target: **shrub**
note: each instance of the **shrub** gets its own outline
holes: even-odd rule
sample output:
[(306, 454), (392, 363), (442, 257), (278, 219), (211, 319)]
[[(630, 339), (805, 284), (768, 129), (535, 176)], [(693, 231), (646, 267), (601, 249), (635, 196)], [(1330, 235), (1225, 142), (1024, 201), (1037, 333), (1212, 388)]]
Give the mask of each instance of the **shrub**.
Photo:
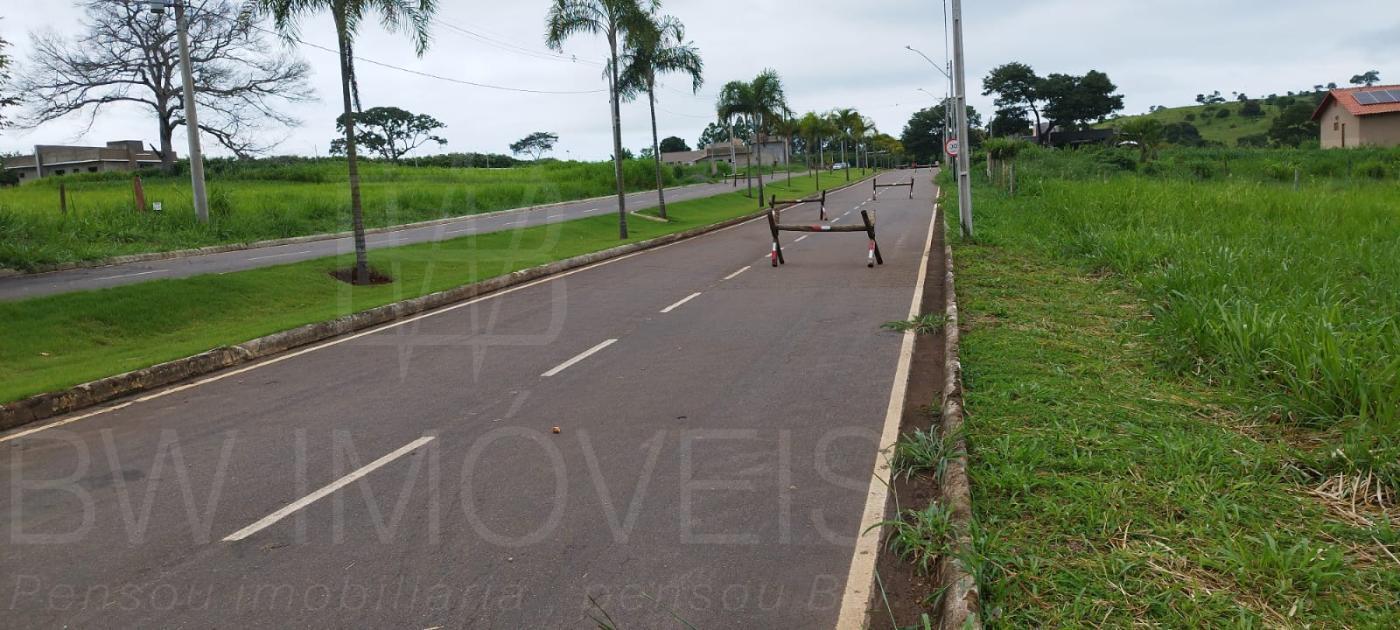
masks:
[(1226, 108), (1221, 108), (1215, 113), (1215, 117), (1221, 119), (1228, 118), (1231, 114), (1230, 110)]
[(1185, 163), (1186, 169), (1197, 178), (1202, 180), (1211, 179), (1217, 174), (1219, 169), (1215, 163), (1205, 160), (1191, 160)]
[(1188, 122), (1193, 122), (1197, 120), (1197, 115), (1193, 113), (1189, 113), (1185, 115), (1184, 120)]
[(1119, 170), (1131, 172), (1136, 170), (1138, 166), (1138, 162), (1134, 157), (1127, 153), (1122, 151), (1106, 151), (1101, 154), (1097, 158), (1099, 162), (1105, 165), (1114, 167)]
[(1295, 164), (1279, 162), (1270, 162), (1265, 165), (1264, 171), (1266, 176), (1270, 179), (1277, 181), (1291, 181), (1294, 176), (1296, 168)]
[(1266, 148), (1269, 144), (1269, 139), (1267, 134), (1260, 133), (1247, 135), (1242, 137), (1237, 140), (1237, 146), (1244, 148)]
[(1356, 173), (1362, 176), (1378, 180), (1382, 180), (1388, 178), (1390, 174), (1390, 169), (1388, 165), (1383, 162), (1373, 160), (1362, 163), (1356, 167)]

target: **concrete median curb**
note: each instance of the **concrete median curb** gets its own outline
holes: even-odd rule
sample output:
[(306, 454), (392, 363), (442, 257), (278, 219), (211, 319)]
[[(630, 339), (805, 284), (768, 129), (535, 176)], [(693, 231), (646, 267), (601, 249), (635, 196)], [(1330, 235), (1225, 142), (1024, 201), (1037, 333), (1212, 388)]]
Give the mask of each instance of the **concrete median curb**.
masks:
[[(940, 615), (940, 628), (981, 629), (980, 596), (975, 578), (966, 563), (972, 552), (971, 529), (972, 518), (966, 437), (964, 430), (963, 391), (961, 374), (958, 308), (955, 291), (952, 246), (945, 238), (944, 250), (945, 264), (944, 288), (946, 321), (943, 328), (945, 340), (944, 355), (944, 381), (941, 411), (941, 435), (954, 437), (953, 451), (957, 456), (950, 459), (939, 484), (939, 502), (950, 510), (954, 533), (954, 553), (942, 558), (938, 585), (943, 593)], [(943, 225), (946, 233), (946, 216)]]
[(518, 271), (470, 284), (275, 333), (235, 345), (215, 348), (199, 354), (81, 384), (61, 391), (39, 394), (0, 406), (0, 432), (108, 402), (123, 396), (150, 390), (347, 334), (361, 331), (406, 317), (603, 261), (693, 238), (762, 217), (767, 210), (756, 212), (644, 241), (622, 245)]

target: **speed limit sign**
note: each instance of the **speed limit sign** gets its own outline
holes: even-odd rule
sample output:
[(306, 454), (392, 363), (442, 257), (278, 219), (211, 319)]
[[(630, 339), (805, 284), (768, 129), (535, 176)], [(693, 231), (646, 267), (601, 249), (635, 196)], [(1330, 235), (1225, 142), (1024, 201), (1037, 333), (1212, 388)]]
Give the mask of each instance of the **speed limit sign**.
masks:
[(951, 157), (957, 157), (960, 149), (960, 142), (956, 139), (949, 139), (945, 146), (946, 153)]

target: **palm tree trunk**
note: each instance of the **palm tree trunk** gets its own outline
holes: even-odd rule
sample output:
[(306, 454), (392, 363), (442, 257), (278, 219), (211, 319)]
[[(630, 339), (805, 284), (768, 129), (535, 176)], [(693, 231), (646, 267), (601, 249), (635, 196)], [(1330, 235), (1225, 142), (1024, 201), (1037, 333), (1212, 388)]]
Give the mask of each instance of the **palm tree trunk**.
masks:
[(617, 34), (615, 29), (608, 34), (610, 49), (610, 82), (609, 86), (614, 150), (614, 161), (618, 203), (619, 231), (619, 238), (624, 240), (628, 238), (627, 215), (625, 204), (625, 186), (623, 168), (623, 157), (620, 124), (620, 108), (618, 92), (619, 77), (617, 47)]
[(729, 131), (731, 175), (734, 175), (733, 182), (733, 187), (737, 189), (737, 163), (735, 143), (735, 136), (732, 119), (726, 121)]
[(755, 118), (751, 118), (751, 122), (754, 129), (754, 147), (757, 152), (757, 156), (756, 160), (758, 169), (757, 171), (758, 191), (758, 204), (761, 209), (764, 205), (764, 192), (762, 168), (762, 143), (758, 122)]
[(658, 216), (663, 219), (667, 219), (661, 156), (659, 149), (658, 133), (655, 109), (654, 80), (648, 84), (648, 92), (653, 138), (653, 148), (659, 205), (658, 210)]
[(842, 161), (845, 167), (844, 169), (845, 173), (846, 181), (850, 182), (850, 166), (847, 155), (847, 141), (844, 137), (842, 140)]
[(340, 65), (345, 123), (344, 128), (352, 213), (352, 225), (355, 254), (355, 268), (351, 280), (353, 284), (366, 284), (370, 281), (367, 258), (367, 247), (364, 226), (353, 112), (352, 84), (354, 80), (353, 61), (348, 52), (348, 36), (344, 19), (337, 16), (336, 24), (340, 54)]

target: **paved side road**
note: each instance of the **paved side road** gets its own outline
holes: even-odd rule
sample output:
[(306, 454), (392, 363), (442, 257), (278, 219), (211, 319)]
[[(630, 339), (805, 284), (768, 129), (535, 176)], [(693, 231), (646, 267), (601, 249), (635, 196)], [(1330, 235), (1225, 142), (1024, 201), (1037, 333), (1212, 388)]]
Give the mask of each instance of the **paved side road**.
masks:
[[(106, 288), (160, 279), (179, 278), (211, 273), (222, 273), (283, 264), (353, 252), (353, 238), (346, 237), (303, 243), (256, 248), (186, 257), (0, 278), (0, 302), (78, 291)], [(467, 216), (451, 222), (367, 235), (368, 248), (391, 247), (546, 224), (617, 212), (616, 197), (541, 208), (534, 208), (486, 216)], [(736, 191), (732, 183), (715, 183), (672, 188), (666, 191), (668, 203), (713, 196)], [(628, 194), (626, 200), (629, 211), (654, 207), (658, 204), (655, 190)]]
[[(914, 200), (893, 188), (871, 203), (866, 187), (837, 193), (828, 205), (837, 223), (860, 221), (858, 208), (876, 211), (885, 267), (866, 269), (866, 239), (859, 233), (783, 234), (787, 266), (770, 268), (768, 227), (762, 220), (579, 270), (126, 401), (127, 405), (58, 419), (54, 424), (0, 435), (0, 511), (8, 528), (0, 552), (1, 627), (239, 627), (585, 628), (604, 618), (623, 628), (702, 627), (819, 628), (835, 625), (890, 403), (902, 338), (879, 325), (908, 315), (931, 223), (933, 186), (922, 176)], [(785, 211), (784, 222), (816, 222), (814, 207)]]

